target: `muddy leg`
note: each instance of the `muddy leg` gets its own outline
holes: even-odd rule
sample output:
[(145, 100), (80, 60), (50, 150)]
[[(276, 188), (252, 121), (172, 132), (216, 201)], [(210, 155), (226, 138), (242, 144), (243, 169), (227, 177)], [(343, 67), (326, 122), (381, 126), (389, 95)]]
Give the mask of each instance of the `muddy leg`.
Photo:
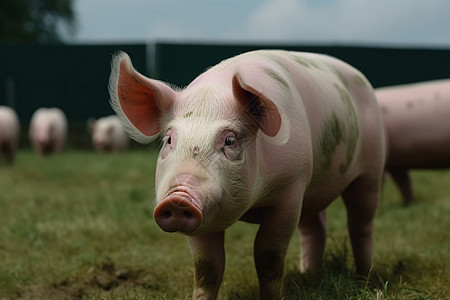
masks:
[(219, 232), (197, 236), (188, 237), (189, 243), (194, 261), (195, 271), (195, 284), (194, 288), (193, 299), (216, 299), (222, 281), (225, 265), (224, 236), (224, 232)]
[(299, 223), (301, 206), (298, 203), (297, 198), (304, 193), (303, 185), (299, 184), (294, 184), (291, 188), (277, 195), (280, 205), (277, 207), (268, 207), (263, 209), (261, 215), (261, 223), (255, 240), (254, 251), (255, 264), (259, 280), (260, 294), (260, 299), (282, 299), (284, 294), (283, 285), (283, 277), (285, 258), (288, 246), (293, 234)]

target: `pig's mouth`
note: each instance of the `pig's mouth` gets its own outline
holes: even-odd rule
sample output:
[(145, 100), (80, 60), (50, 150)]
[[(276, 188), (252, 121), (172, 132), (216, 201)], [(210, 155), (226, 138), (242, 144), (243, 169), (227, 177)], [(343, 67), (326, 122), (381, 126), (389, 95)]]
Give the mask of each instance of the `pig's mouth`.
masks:
[(184, 185), (177, 185), (171, 187), (169, 191), (165, 195), (163, 199), (156, 207), (154, 211), (154, 216), (155, 220), (160, 227), (162, 229), (167, 232), (180, 232), (190, 234), (196, 231), (200, 226), (203, 219), (202, 208), (198, 199), (197, 193), (191, 187)]

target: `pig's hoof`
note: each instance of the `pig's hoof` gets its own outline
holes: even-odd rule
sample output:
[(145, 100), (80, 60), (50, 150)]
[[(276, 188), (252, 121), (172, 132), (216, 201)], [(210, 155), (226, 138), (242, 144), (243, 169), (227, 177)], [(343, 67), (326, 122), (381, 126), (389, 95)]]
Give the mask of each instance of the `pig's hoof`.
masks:
[(202, 219), (202, 213), (196, 202), (188, 193), (178, 191), (172, 193), (168, 196), (160, 203), (157, 206), (154, 211), (154, 219), (161, 229), (167, 232), (173, 232), (192, 233), (197, 230), (201, 223)]

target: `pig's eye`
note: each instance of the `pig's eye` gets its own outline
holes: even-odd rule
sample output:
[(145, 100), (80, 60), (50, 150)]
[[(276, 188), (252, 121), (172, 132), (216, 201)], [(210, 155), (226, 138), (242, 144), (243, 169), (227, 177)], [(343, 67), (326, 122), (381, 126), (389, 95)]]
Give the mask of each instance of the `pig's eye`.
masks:
[(166, 134), (162, 141), (162, 148), (160, 154), (160, 158), (163, 159), (167, 157), (172, 151), (176, 146), (177, 140), (177, 135), (175, 130), (171, 129), (169, 129)]
[(229, 136), (225, 138), (225, 146), (233, 146), (236, 142), (236, 138), (233, 136)]
[(228, 131), (223, 132), (221, 140), (221, 147), (222, 151), (227, 158), (232, 161), (240, 160), (242, 158), (239, 139), (234, 132), (230, 131), (226, 130)]

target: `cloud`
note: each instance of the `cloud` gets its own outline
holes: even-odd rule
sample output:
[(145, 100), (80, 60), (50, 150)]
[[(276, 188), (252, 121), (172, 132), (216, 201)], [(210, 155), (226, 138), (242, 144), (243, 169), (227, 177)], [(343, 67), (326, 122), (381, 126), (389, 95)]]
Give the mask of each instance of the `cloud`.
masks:
[(189, 23), (183, 23), (179, 21), (175, 20), (162, 19), (158, 19), (151, 23), (148, 27), (145, 36), (150, 39), (163, 40), (175, 40), (179, 41), (190, 40), (204, 39), (208, 36), (206, 32), (201, 28)]
[(311, 43), (318, 42), (333, 43), (428, 44), (450, 45), (450, 1), (446, 0), (307, 0), (231, 0), (212, 5), (209, 0), (197, 0), (193, 1), (177, 0), (163, 1), (145, 0), (114, 1), (110, 0), (79, 0), (75, 3), (79, 19), (79, 31), (73, 41), (129, 41), (178, 40), (185, 41), (226, 42)]
[(406, 0), (400, 1), (380, 0), (376, 1), (344, 0), (329, 1), (325, 4), (315, 6), (311, 1), (283, 0), (268, 0), (252, 12), (248, 19), (242, 32), (242, 36), (247, 36), (253, 40), (266, 40), (294, 42), (343, 41), (409, 43), (421, 41), (430, 41), (435, 42), (444, 40), (450, 45), (449, 29), (443, 30), (439, 24), (450, 24), (450, 16), (448, 12), (450, 8), (450, 2), (446, 0), (432, 0), (425, 2), (421, 0)]
[(302, 1), (288, 0), (275, 0), (271, 1), (267, 1), (251, 14), (246, 25), (246, 33), (253, 39), (298, 39), (300, 38), (298, 34), (303, 23), (302, 16), (307, 9)]

